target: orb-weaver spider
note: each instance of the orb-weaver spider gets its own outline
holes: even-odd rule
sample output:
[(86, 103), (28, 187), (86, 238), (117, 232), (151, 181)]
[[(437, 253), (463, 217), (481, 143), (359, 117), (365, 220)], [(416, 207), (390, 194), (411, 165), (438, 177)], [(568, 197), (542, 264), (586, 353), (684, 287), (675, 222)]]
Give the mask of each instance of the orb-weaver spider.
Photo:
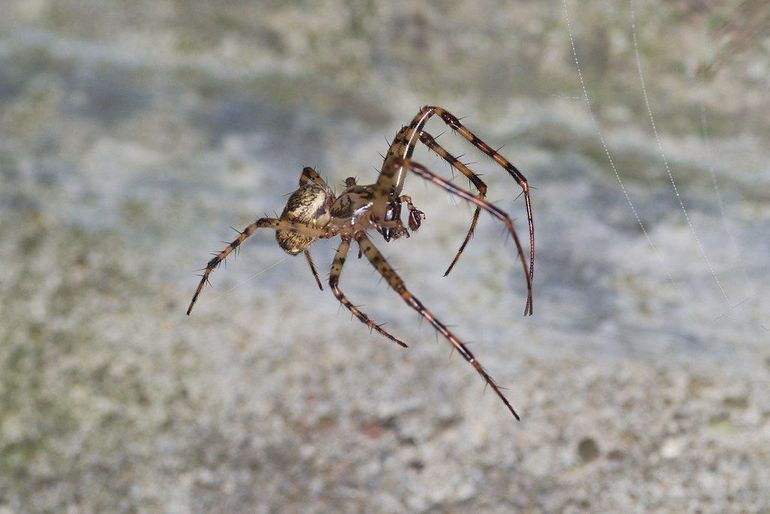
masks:
[[(424, 106), (408, 125), (400, 129), (385, 156), (380, 175), (374, 184), (359, 186), (354, 178), (346, 178), (344, 190), (337, 197), (313, 168), (304, 167), (299, 180), (299, 188), (290, 196), (286, 206), (279, 218), (261, 218), (245, 228), (236, 239), (209, 261), (187, 311), (188, 316), (211, 272), (260, 227), (274, 229), (278, 243), (290, 255), (304, 254), (319, 287), (323, 289), (308, 249), (317, 240), (339, 236), (341, 240), (331, 267), (329, 286), (337, 299), (367, 326), (403, 347), (408, 346), (378, 325), (348, 300), (339, 287), (339, 279), (352, 241), (356, 241), (360, 251), (409, 306), (430, 322), (477, 371), (518, 420), (518, 415), (499, 387), (469, 349), (408, 290), (403, 281), (367, 236), (367, 231), (374, 229), (387, 241), (410, 235), (400, 218), (402, 204), (407, 204), (409, 229), (416, 231), (425, 217), (423, 212), (415, 208), (410, 197), (401, 193), (409, 171), (476, 205), (469, 229), (445, 275), (451, 271), (472, 236), (481, 211), (485, 210), (503, 223), (514, 240), (524, 272), (528, 291), (524, 314), (531, 315), (533, 308), (532, 287), (535, 251), (534, 229), (528, 183), (523, 174), (504, 157), (480, 139), (460, 122), (458, 118), (439, 106)], [(428, 120), (437, 114), (448, 126), (501, 166), (516, 180), (524, 195), (528, 223), (530, 251), (528, 263), (511, 219), (508, 214), (485, 200), (487, 186), (468, 166), (445, 150), (424, 128)], [(478, 191), (476, 195), (438, 176), (410, 158), (419, 140), (471, 181)]]

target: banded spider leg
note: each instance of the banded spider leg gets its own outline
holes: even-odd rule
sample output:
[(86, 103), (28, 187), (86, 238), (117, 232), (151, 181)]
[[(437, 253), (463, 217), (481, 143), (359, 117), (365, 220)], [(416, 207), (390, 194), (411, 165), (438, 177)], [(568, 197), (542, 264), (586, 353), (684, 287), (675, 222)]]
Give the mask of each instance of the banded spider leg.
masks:
[(329, 279), (329, 285), (334, 295), (342, 305), (351, 311), (353, 315), (372, 330), (376, 331), (382, 335), (403, 347), (408, 347), (404, 342), (393, 336), (379, 325), (375, 323), (364, 313), (357, 307), (351, 303), (343, 292), (339, 288), (339, 281), (342, 270), (350, 245), (350, 239), (343, 237), (336, 253), (332, 266)]
[(398, 175), (405, 170), (413, 172), (424, 179), (434, 183), (451, 193), (476, 205), (478, 209), (483, 209), (499, 220), (504, 223), (516, 246), (518, 255), (523, 268), (527, 287), (527, 299), (524, 312), (525, 315), (532, 314), (532, 302), (533, 294), (531, 276), (528, 269), (524, 251), (509, 215), (492, 204), (447, 180), (440, 177), (429, 170), (424, 166), (411, 160), (393, 157), (388, 165), (384, 167), (376, 184), (378, 191), (377, 197), (382, 197), (375, 201), (375, 212), (384, 210), (379, 203), (383, 202), (385, 197), (381, 193), (389, 188)]
[(424, 318), (430, 322), (433, 327), (447, 339), (466, 361), (470, 363), (482, 377), (487, 385), (491, 387), (518, 421), (519, 416), (498, 385), (466, 346), (439, 320), (424, 306), (420, 300), (407, 289), (402, 279), (368, 238), (364, 232), (359, 232), (355, 237), (360, 249), (374, 267), (395, 291), (401, 296), (405, 303), (415, 310)]
[[(492, 159), (514, 178), (521, 189), (524, 197), (528, 223), (530, 248), (529, 271), (530, 283), (534, 278), (535, 241), (531, 201), (527, 179), (514, 165), (463, 125), (458, 118), (441, 107), (433, 106), (423, 106), (408, 126), (404, 127), (398, 132), (385, 157), (384, 165), (395, 157), (410, 159), (418, 140), (420, 141), (468, 178), (479, 191), (477, 198), (483, 200), (486, 194), (487, 186), (478, 176), (457, 158), (444, 149), (424, 128), (429, 119), (435, 115), (439, 116), (445, 124), (458, 133), (470, 143)], [(480, 206), (474, 212), (469, 229), (453, 260), (445, 272), (445, 276), (452, 270), (472, 236), (479, 218)], [(403, 184), (403, 178), (401, 170), (395, 182)], [(531, 304), (528, 313), (533, 313)]]
[(249, 237), (259, 228), (269, 228), (275, 230), (282, 230), (312, 238), (328, 237), (328, 230), (315, 228), (307, 224), (303, 223), (271, 218), (260, 218), (240, 232), (238, 237), (234, 240), (223, 250), (218, 253), (209, 261), (204, 269), (199, 283), (187, 310), (185, 314), (189, 315), (211, 273), (219, 264), (225, 260), (227, 256), (235, 250)]

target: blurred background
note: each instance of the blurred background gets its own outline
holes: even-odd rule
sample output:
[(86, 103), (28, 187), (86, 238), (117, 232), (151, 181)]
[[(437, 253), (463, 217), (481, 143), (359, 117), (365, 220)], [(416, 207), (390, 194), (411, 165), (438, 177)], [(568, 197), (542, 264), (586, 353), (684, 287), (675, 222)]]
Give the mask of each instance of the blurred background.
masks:
[[(767, 512), (770, 507), (770, 272), (770, 6), (762, 0), (594, 1), (345, 1), (0, 0), (0, 513), (47, 512)], [(537, 244), (534, 317), (522, 318), (526, 290), (512, 245), (493, 218), (483, 215), (474, 239), (451, 275), (441, 277), (464, 235), (473, 210), (415, 177), (405, 187), (428, 219), (412, 238), (378, 244), (418, 297), (463, 338), (502, 385), (524, 420), (516, 422), (470, 367), (381, 281), (365, 260), (349, 259), (342, 277), (342, 290), (411, 347), (406, 350), (372, 334), (314, 282), (303, 259), (287, 257), (269, 232), (258, 233), (213, 276), (190, 318), (183, 315), (208, 256), (258, 216), (280, 212), (304, 165), (313, 166), (339, 190), (346, 176), (372, 183), (390, 138), (426, 103), (444, 106), (521, 168), (532, 184)], [(520, 233), (525, 231), (523, 203), (511, 178), (449, 130), (439, 141), (472, 162), (489, 186), (489, 198), (516, 218)], [(336, 240), (315, 244), (312, 255), (326, 277)], [(449, 166), (421, 148), (415, 159), (450, 178)], [(436, 136), (446, 128), (434, 119), (427, 129)]]

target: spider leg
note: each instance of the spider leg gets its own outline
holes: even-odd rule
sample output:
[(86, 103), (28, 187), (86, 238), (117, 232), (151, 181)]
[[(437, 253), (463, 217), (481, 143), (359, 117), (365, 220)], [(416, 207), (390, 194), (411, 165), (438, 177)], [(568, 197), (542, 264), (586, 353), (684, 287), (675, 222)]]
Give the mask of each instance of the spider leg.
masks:
[(523, 267), (528, 292), (524, 315), (531, 315), (533, 307), (532, 280), (522, 246), (509, 215), (492, 204), (483, 199), (478, 198), (470, 192), (457, 186), (453, 183), (438, 176), (419, 163), (399, 158), (394, 158), (390, 166), (382, 172), (381, 176), (385, 176), (389, 173), (395, 173), (402, 169), (406, 169), (458, 196), (486, 211), (505, 224), (515, 243), (520, 261)]
[[(417, 141), (421, 139), (424, 127), (430, 118), (437, 114), (445, 124), (458, 133), (469, 142), (492, 159), (512, 176), (522, 190), (525, 200), (525, 205), (527, 216), (530, 248), (529, 271), (530, 282), (533, 282), (534, 274), (535, 244), (534, 227), (530, 194), (527, 179), (514, 165), (463, 125), (458, 118), (441, 107), (435, 106), (423, 106), (408, 126), (404, 126), (397, 134), (386, 155), (383, 164), (382, 172), (391, 165), (395, 158), (411, 159)], [(399, 167), (386, 178), (381, 175), (378, 184), (381, 190), (385, 190), (390, 194), (398, 195), (402, 190), (406, 174), (406, 169)], [(383, 220), (386, 204), (378, 204), (373, 210), (376, 217)]]
[(368, 316), (351, 303), (345, 295), (339, 288), (339, 280), (344, 263), (349, 249), (350, 243), (349, 239), (343, 238), (337, 251), (332, 266), (329, 281), (329, 285), (335, 297), (363, 323), (369, 327), (370, 331), (373, 330), (377, 332), (403, 347), (408, 347), (405, 343), (393, 336), (371, 320)]
[[(482, 200), (486, 199), (487, 186), (478, 176), (456, 157), (451, 154), (438, 143), (431, 135), (424, 131), (420, 135), (420, 141), (450, 164), (454, 168), (458, 170), (470, 180), (480, 193), (476, 197)], [(477, 206), (474, 212), (469, 229), (454, 258), (445, 272), (444, 276), (448, 275), (456, 264), (465, 248), (472, 237), (477, 223), (480, 216), (481, 208)], [(530, 263), (530, 270), (532, 269)]]
[(513, 164), (486, 143), (479, 138), (460, 122), (458, 118), (441, 107), (433, 106), (426, 106), (421, 109), (421, 112), (431, 112), (439, 115), (445, 123), (473, 145), (492, 159), (514, 178), (521, 189), (524, 196), (527, 216), (530, 244), (530, 260), (529, 267), (530, 281), (532, 281), (534, 276), (535, 241), (532, 208), (527, 179)]
[(360, 232), (355, 237), (363, 253), (375, 268), (408, 305), (415, 310), (424, 318), (429, 321), (434, 328), (445, 337), (462, 356), (467, 361), (472, 365), (485, 381), (495, 392), (518, 421), (520, 418), (500, 388), (467, 347), (408, 290), (401, 278), (367, 237), (365, 233)]
[[(406, 203), (409, 211), (408, 220), (408, 224), (410, 229), (414, 231), (418, 230), (422, 222), (426, 217), (425, 213), (414, 206), (412, 199), (409, 195), (402, 195), (398, 198), (403, 202)], [(408, 238), (408, 232), (407, 235)]]
[(308, 264), (320, 290), (324, 291), (317, 271), (312, 260), (309, 250), (305, 250), (304, 253)]
[(311, 237), (330, 237), (326, 230), (317, 229), (305, 224), (301, 223), (272, 218), (261, 218), (246, 227), (226, 248), (215, 255), (207, 264), (203, 271), (201, 280), (194, 294), (186, 313), (189, 316), (204, 286), (208, 281), (209, 274), (231, 253), (235, 250), (249, 237), (259, 228), (268, 228), (276, 230), (284, 230), (302, 234)]

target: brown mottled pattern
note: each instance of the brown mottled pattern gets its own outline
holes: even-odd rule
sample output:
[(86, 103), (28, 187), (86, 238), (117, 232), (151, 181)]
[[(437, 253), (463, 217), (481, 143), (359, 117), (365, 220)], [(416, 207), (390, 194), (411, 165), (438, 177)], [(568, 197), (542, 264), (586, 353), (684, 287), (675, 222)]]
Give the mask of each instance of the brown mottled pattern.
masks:
[(373, 190), (372, 186), (356, 186), (355, 184), (346, 189), (334, 203), (331, 208), (331, 215), (335, 218), (349, 218), (353, 216), (355, 211), (365, 206), (372, 201), (373, 195)]
[[(314, 184), (308, 184), (301, 187), (290, 196), (280, 218), (315, 226), (315, 220), (325, 215), (329, 217), (330, 197), (331, 193), (328, 189)], [(292, 255), (296, 255), (309, 247), (315, 239), (301, 234), (285, 231), (276, 231), (276, 239), (280, 247)]]

